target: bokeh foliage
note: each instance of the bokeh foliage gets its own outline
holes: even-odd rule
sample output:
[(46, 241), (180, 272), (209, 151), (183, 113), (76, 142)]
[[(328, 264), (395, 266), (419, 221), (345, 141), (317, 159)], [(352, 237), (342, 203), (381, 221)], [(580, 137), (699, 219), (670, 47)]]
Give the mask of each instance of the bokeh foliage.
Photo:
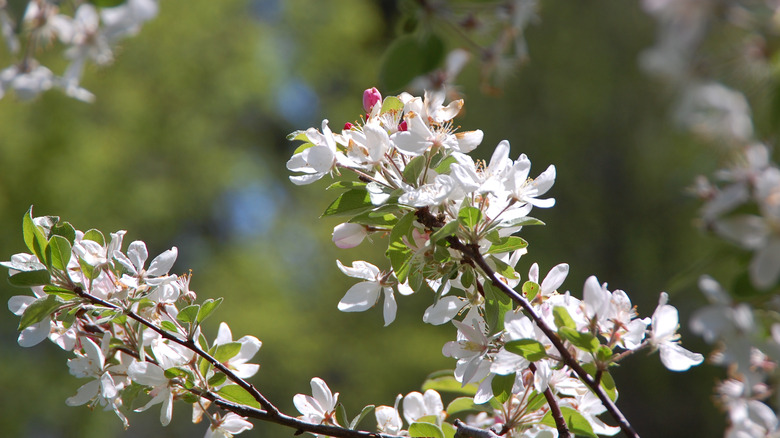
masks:
[[(334, 221), (317, 219), (330, 200), (322, 193), (327, 181), (296, 189), (287, 179), (284, 164), (294, 148), (284, 138), (290, 131), (319, 125), (326, 116), (336, 128), (361, 112), (361, 91), (378, 83), (383, 52), (403, 28), (393, 2), (291, 0), (164, 0), (158, 18), (147, 24), (140, 35), (125, 42), (113, 67), (88, 71), (83, 84), (98, 96), (91, 106), (50, 91), (30, 104), (0, 99), (0, 244), (5, 258), (22, 250), (21, 217), (32, 203), (37, 214), (58, 214), (81, 229), (129, 230), (126, 240), (144, 239), (153, 255), (175, 244), (181, 250), (175, 272), (193, 269), (193, 289), (202, 297), (226, 297), (218, 314), (209, 321), (212, 331), (221, 319), (230, 323), (235, 337), (252, 333), (265, 343), (258, 356), (262, 370), (252, 381), (286, 412), (293, 413), (292, 394), (309, 391), (309, 378), (320, 375), (339, 393), (351, 414), (367, 403), (391, 405), (397, 393), (416, 390), (428, 372), (454, 366), (439, 350), (456, 333), (452, 327), (423, 327), (420, 318), (431, 297), (400, 297), (399, 320), (383, 329), (379, 310), (358, 314), (339, 314), (335, 305), (352, 282), (337, 270), (335, 260), (365, 259), (381, 266), (382, 255), (365, 244), (356, 250), (338, 251), (329, 240)], [(564, 287), (579, 295), (585, 278), (594, 273), (612, 289), (628, 290), (642, 316), (651, 315), (661, 290), (668, 290), (683, 316), (703, 300), (695, 288), (700, 262), (713, 252), (713, 245), (692, 224), (697, 204), (684, 190), (696, 174), (711, 172), (717, 160), (712, 152), (676, 130), (668, 116), (672, 95), (637, 69), (637, 53), (652, 44), (653, 24), (634, 2), (573, 2), (542, 1), (541, 20), (526, 33), (532, 60), (503, 82), (500, 95), (481, 94), (479, 66), (469, 65), (457, 81), (466, 99), (465, 115), (457, 121), (466, 129), (483, 129), (486, 138), (477, 154), (487, 159), (501, 138), (511, 141), (513, 157), (526, 152), (532, 161), (534, 177), (551, 163), (558, 168), (558, 180), (551, 193), (559, 202), (552, 210), (536, 212), (549, 226), (526, 230), (530, 253), (517, 266), (522, 274), (536, 260), (545, 272), (556, 263), (567, 262), (573, 267)], [(0, 436), (60, 437), (121, 436), (199, 436), (206, 425), (189, 425), (189, 408), (178, 403), (171, 426), (161, 429), (156, 408), (130, 417), (131, 428), (124, 432), (112, 413), (65, 407), (64, 401), (83, 383), (67, 374), (65, 354), (49, 344), (26, 350), (16, 345), (16, 318), (8, 312), (0, 320)], [(714, 370), (700, 367), (682, 375), (668, 373), (656, 358), (634, 357), (615, 373), (622, 392), (618, 403), (643, 436), (717, 436), (724, 422), (709, 401)], [(290, 431), (258, 423), (246, 436), (290, 436)], [(706, 347), (684, 331), (684, 345), (704, 353)], [(0, 285), (4, 300), (21, 291)]]

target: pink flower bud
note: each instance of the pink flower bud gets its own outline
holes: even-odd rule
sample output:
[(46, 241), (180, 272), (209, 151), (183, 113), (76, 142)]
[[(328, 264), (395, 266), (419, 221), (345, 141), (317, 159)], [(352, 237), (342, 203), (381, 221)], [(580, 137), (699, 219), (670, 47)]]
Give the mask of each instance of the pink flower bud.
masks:
[(344, 249), (351, 248), (358, 246), (368, 234), (366, 228), (360, 224), (350, 223), (343, 223), (336, 226), (333, 231), (333, 241), (337, 247)]
[(380, 92), (374, 87), (365, 90), (363, 94), (363, 106), (366, 112), (370, 113), (372, 109), (377, 103), (382, 101), (382, 97)]
[(344, 130), (350, 130), (354, 129), (354, 125), (352, 123), (348, 122), (347, 121), (344, 125), (343, 131)]
[(398, 124), (398, 131), (407, 131), (408, 129), (408, 125), (406, 121), (405, 120)]

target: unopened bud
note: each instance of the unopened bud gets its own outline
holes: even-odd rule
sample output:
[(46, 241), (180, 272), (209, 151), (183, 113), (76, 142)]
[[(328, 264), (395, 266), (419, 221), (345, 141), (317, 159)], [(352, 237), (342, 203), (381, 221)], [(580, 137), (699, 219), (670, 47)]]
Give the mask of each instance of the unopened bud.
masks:
[(333, 231), (333, 241), (336, 246), (343, 249), (352, 248), (358, 246), (368, 234), (366, 229), (363, 225), (352, 223), (343, 223), (336, 226)]
[(352, 123), (348, 122), (347, 121), (344, 125), (343, 130), (350, 130), (354, 129), (354, 125)]
[(382, 97), (380, 92), (374, 87), (365, 90), (363, 94), (363, 104), (364, 110), (368, 113), (370, 113), (373, 107), (378, 103), (382, 101)]

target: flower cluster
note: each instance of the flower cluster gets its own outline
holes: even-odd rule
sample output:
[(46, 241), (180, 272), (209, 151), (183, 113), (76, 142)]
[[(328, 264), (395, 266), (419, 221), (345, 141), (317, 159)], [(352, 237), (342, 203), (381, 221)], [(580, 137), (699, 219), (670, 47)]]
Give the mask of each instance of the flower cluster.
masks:
[[(451, 377), (465, 388), (473, 388), (471, 402), (484, 413), (473, 425), (490, 426), (524, 436), (543, 436), (563, 427), (551, 411), (564, 411), (570, 427), (589, 434), (613, 435), (621, 428), (605, 425), (598, 417), (618, 395), (607, 369), (627, 354), (645, 348), (659, 351), (662, 363), (670, 370), (683, 371), (702, 362), (703, 357), (679, 346), (678, 314), (663, 292), (652, 318), (639, 318), (625, 291), (610, 291), (593, 276), (586, 281), (581, 299), (558, 291), (568, 274), (568, 264), (557, 265), (541, 280), (538, 264), (532, 265), (526, 282), (515, 269), (528, 243), (516, 234), (525, 226), (542, 224), (529, 215), (534, 207), (552, 208), (555, 199), (544, 197), (555, 181), (555, 166), (550, 166), (536, 178), (530, 177), (530, 160), (523, 154), (511, 160), (509, 143), (503, 140), (496, 148), (489, 162), (475, 161), (467, 154), (482, 142), (482, 131), (456, 132), (453, 120), (464, 104), (459, 100), (444, 104), (444, 93), (426, 93), (423, 98), (405, 94), (383, 98), (374, 87), (363, 93), (364, 116), (335, 133), (324, 120), (321, 131), (313, 128), (291, 134), (290, 139), (303, 142), (286, 166), (300, 175), (290, 176), (295, 184), (309, 184), (329, 174), (339, 179), (328, 188), (345, 191), (324, 212), (325, 216), (346, 216), (348, 221), (335, 227), (332, 241), (341, 248), (357, 247), (369, 234), (387, 235), (389, 267), (384, 270), (364, 260), (337, 264), (346, 275), (361, 280), (347, 291), (337, 308), (347, 312), (368, 310), (383, 300), (385, 326), (395, 319), (397, 308), (395, 294), (430, 293), (434, 302), (424, 312), (423, 321), (435, 325), (451, 322), (457, 329), (457, 339), (444, 345), (442, 353), (458, 361)], [(397, 433), (402, 428), (397, 408), (376, 408), (379, 428)], [(437, 429), (444, 427), (441, 420), (432, 422)]]
[[(60, 6), (60, 2), (49, 0), (30, 0), (22, 17), (12, 17), (5, 0), (0, 0), (0, 29), (10, 52), (14, 54), (23, 53), (22, 57), (12, 65), (0, 71), (0, 99), (7, 92), (13, 90), (19, 99), (28, 100), (52, 88), (59, 88), (69, 96), (83, 101), (92, 102), (95, 95), (80, 86), (81, 76), (88, 61), (103, 66), (113, 61), (113, 47), (124, 38), (137, 34), (143, 24), (156, 16), (158, 12), (157, 0), (131, 0), (110, 2), (112, 7), (98, 7), (92, 2), (79, 0), (72, 3), (72, 7)], [(39, 63), (33, 56), (39, 49), (50, 47), (56, 40), (64, 46), (64, 55), (70, 62), (62, 75), (58, 77), (47, 67)]]
[(55, 217), (33, 217), (31, 209), (24, 217), (24, 238), (31, 253), (17, 254), (1, 265), (9, 268), (11, 285), (32, 289), (32, 295), (11, 296), (8, 306), (20, 319), (18, 344), (26, 348), (48, 339), (75, 356), (67, 361), (70, 373), (77, 377), (89, 379), (66, 404), (97, 406), (114, 411), (127, 427), (126, 410), (142, 411), (161, 404), (160, 421), (165, 427), (171, 420), (174, 399), (193, 404), (198, 422), (206, 414), (211, 424), (206, 436), (228, 436), (253, 427), (245, 419), (232, 413), (223, 416), (208, 410), (209, 405), (222, 399), (231, 400), (244, 391), (235, 381), (253, 376), (260, 366), (249, 362), (262, 345), (256, 337), (246, 336), (234, 341), (228, 325), (222, 322), (215, 340), (210, 344), (199, 326), (221, 303), (221, 299), (209, 299), (200, 304), (194, 304), (196, 296), (189, 288), (190, 277), (169, 274), (177, 256), (177, 248), (172, 248), (150, 260), (145, 242), (135, 240), (123, 251), (124, 231), (112, 233), (108, 239), (98, 230), (80, 231)]

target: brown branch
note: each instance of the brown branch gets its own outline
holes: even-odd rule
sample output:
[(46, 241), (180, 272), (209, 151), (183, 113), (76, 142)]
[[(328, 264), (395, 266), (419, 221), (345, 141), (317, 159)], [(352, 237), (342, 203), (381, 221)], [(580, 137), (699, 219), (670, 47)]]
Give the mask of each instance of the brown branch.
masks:
[(117, 305), (101, 299), (86, 292), (81, 287), (75, 287), (74, 292), (79, 296), (86, 299), (95, 304), (112, 309), (121, 311), (128, 317), (154, 331), (164, 338), (191, 350), (203, 358), (218, 370), (226, 375), (228, 379), (235, 383), (251, 394), (256, 401), (266, 410), (268, 415), (280, 415), (280, 411), (269, 401), (251, 384), (235, 375), (230, 369), (218, 361), (198, 346), (193, 340), (187, 339), (181, 339), (164, 330), (143, 318), (134, 312)]
[[(550, 412), (555, 422), (559, 438), (570, 438), (572, 437), (557, 401), (548, 385), (544, 392), (544, 395), (550, 408)], [(537, 369), (534, 363), (530, 363), (529, 368), (535, 375)]]
[[(555, 331), (548, 326), (524, 297), (497, 278), (493, 269), (484, 258), (476, 244), (465, 244), (452, 234), (446, 238), (451, 247), (461, 253), (465, 259), (469, 260), (481, 268), (488, 279), (521, 307), (551, 342), (561, 356), (561, 360), (574, 371), (577, 375), (594, 393), (600, 400), (612, 417), (618, 422), (619, 426), (626, 436), (633, 438), (640, 438), (623, 414), (601, 387), (587, 372), (571, 354)], [(427, 208), (419, 208), (416, 213), (418, 220), (425, 226), (433, 230), (445, 225), (431, 214)]]
[(458, 419), (456, 419), (453, 424), (457, 428), (454, 438), (500, 438), (500, 436), (491, 430), (480, 429), (475, 427), (470, 426), (464, 423)]

